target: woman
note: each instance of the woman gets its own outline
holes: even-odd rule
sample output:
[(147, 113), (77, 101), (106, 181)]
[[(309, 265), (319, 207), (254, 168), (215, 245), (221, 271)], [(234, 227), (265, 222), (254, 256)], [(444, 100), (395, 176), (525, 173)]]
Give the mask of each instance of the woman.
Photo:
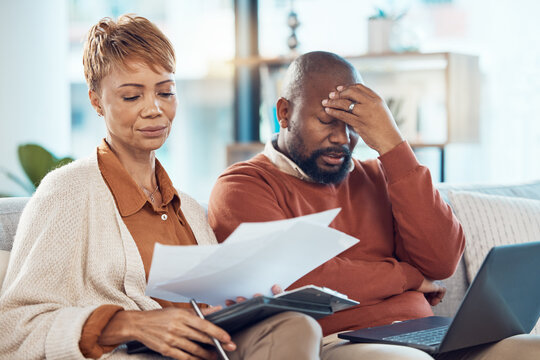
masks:
[(216, 240), (206, 221), (205, 211), (190, 197), (175, 190), (166, 172), (155, 157), (155, 150), (161, 147), (169, 135), (177, 106), (174, 75), (175, 55), (170, 42), (156, 26), (143, 17), (121, 16), (116, 22), (108, 18), (100, 20), (89, 32), (84, 51), (83, 62), (91, 104), (106, 123), (106, 137), (93, 155), (52, 172), (44, 179), (22, 214), (0, 300), (0, 359), (78, 359), (103, 357), (128, 358), (122, 344), (135, 339), (165, 355), (178, 359), (215, 358), (216, 354), (199, 343), (211, 344), (210, 336), (217, 338), (233, 358), (318, 358), (320, 330), (313, 320), (300, 314), (284, 313), (231, 336), (211, 323), (198, 317), (187, 306), (147, 297), (144, 292), (155, 242), (178, 245), (213, 244)]

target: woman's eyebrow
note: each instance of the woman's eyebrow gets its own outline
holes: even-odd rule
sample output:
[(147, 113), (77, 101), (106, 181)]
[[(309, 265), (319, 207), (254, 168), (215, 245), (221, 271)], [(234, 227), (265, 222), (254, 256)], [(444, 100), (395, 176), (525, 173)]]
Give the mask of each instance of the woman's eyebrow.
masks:
[[(131, 86), (141, 88), (145, 87), (143, 86), (145, 85), (135, 83), (126, 83), (118, 86), (118, 88)], [(156, 86), (171, 82), (173, 82), (175, 81), (171, 79), (167, 79), (156, 83)]]
[(159, 81), (161, 82), (156, 83), (156, 85), (160, 85), (170, 82), (174, 82), (174, 80), (170, 79), (166, 79), (168, 80)]
[(122, 84), (118, 86), (118, 88), (131, 86), (135, 87), (139, 87), (140, 88), (145, 87), (141, 84), (131, 83), (124, 83), (126, 84)]

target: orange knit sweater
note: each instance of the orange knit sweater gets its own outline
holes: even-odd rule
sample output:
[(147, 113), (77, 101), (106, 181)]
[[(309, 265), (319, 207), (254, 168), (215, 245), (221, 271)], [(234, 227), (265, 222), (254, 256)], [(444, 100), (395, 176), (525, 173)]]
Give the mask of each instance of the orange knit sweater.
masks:
[(454, 272), (464, 248), (464, 236), (459, 223), (433, 186), (429, 170), (418, 163), (409, 145), (404, 142), (377, 159), (363, 162), (354, 160), (355, 168), (343, 182), (337, 185), (327, 185), (309, 182), (281, 172), (265, 155), (261, 154), (246, 162), (233, 165), (220, 176), (212, 192), (209, 205), (209, 220), (219, 242), (223, 241), (242, 222), (265, 221), (295, 217), (338, 207), (342, 209), (330, 226), (360, 239), (359, 243), (296, 281), (290, 288), (311, 284), (328, 287), (348, 295), (352, 299), (360, 301), (360, 305), (319, 320), (325, 335), (345, 330), (388, 324), (394, 321), (429, 316), (433, 313), (422, 293), (416, 291), (425, 276), (432, 279), (445, 279)]

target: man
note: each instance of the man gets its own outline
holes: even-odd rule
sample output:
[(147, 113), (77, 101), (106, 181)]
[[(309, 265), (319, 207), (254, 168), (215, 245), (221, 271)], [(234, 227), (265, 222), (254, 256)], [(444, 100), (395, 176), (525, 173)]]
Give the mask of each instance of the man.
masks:
[[(268, 221), (294, 217), (339, 207), (341, 211), (330, 226), (360, 239), (359, 243), (296, 281), (290, 288), (311, 284), (329, 287), (360, 301), (360, 305), (319, 320), (325, 337), (322, 353), (322, 359), (432, 359), (429, 355), (418, 350), (400, 346), (376, 344), (350, 344), (337, 338), (337, 332), (433, 315), (430, 305), (438, 304), (446, 290), (432, 280), (447, 278), (454, 272), (464, 248), (464, 236), (459, 223), (433, 186), (429, 170), (419, 164), (408, 143), (404, 141), (386, 104), (376, 93), (364, 85), (355, 68), (343, 58), (327, 52), (312, 52), (299, 57), (290, 66), (285, 77), (282, 96), (277, 102), (277, 114), (281, 132), (267, 144), (263, 153), (246, 162), (233, 165), (220, 176), (212, 192), (209, 205), (209, 220), (219, 241), (223, 241), (241, 222)], [(350, 156), (360, 137), (381, 156), (377, 159), (360, 162)]]

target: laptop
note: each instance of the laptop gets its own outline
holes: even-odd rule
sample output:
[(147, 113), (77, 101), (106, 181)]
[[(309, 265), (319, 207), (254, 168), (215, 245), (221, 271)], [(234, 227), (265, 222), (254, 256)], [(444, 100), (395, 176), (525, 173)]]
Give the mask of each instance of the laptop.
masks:
[(453, 318), (435, 316), (396, 323), (389, 325), (356, 330), (339, 334), (339, 338), (362, 343), (383, 343), (403, 345), (417, 348), (431, 354), (442, 353), (487, 343), (495, 342), (514, 335), (530, 333), (540, 316), (540, 241), (520, 244), (498, 246), (491, 249), (465, 295), (458, 310)]

